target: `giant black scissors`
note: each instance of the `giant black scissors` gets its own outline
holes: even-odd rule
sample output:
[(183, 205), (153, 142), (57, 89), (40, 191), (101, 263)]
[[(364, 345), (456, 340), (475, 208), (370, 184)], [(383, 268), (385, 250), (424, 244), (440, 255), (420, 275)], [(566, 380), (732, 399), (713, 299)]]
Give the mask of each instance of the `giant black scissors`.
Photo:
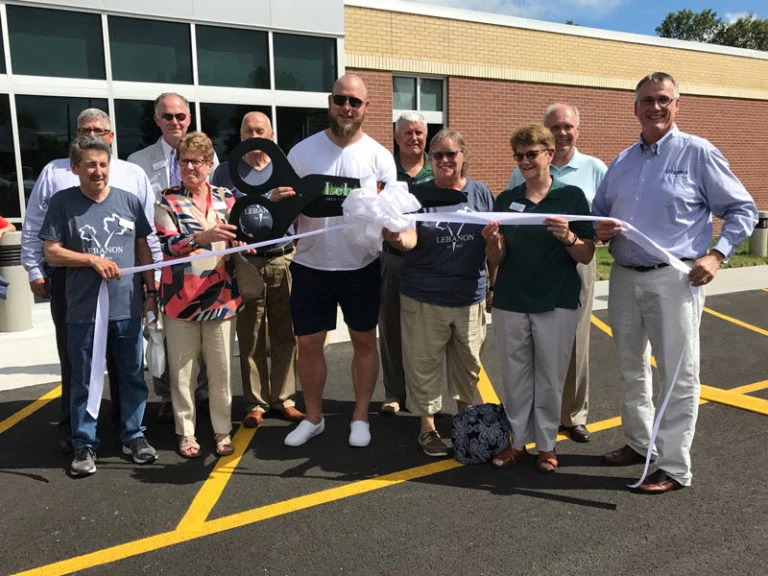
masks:
[[(342, 204), (349, 191), (360, 187), (360, 179), (312, 174), (300, 178), (278, 146), (271, 139), (253, 138), (241, 142), (231, 151), (229, 164), (230, 174), (235, 187), (246, 195), (237, 200), (230, 213), (230, 223), (237, 227), (237, 239), (250, 243), (282, 238), (299, 213), (311, 217), (330, 217), (343, 215)], [(409, 185), (409, 190), (424, 207), (450, 206), (466, 202), (466, 194), (456, 190), (440, 188), (430, 184)], [(272, 174), (266, 181), (258, 185), (250, 184), (244, 180), (239, 171), (240, 159), (246, 154), (258, 150), (270, 157), (272, 164)], [(264, 195), (277, 187), (292, 187), (297, 194), (277, 202), (272, 201)]]

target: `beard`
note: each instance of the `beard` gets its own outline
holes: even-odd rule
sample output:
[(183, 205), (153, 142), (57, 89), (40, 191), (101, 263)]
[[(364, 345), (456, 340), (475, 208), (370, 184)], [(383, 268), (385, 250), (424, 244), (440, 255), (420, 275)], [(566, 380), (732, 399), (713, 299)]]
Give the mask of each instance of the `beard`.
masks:
[(336, 115), (329, 110), (329, 115), (328, 113), (330, 127), (331, 131), (336, 137), (346, 139), (355, 135), (361, 129), (364, 118), (364, 113), (359, 114), (351, 123), (344, 125), (340, 123)]

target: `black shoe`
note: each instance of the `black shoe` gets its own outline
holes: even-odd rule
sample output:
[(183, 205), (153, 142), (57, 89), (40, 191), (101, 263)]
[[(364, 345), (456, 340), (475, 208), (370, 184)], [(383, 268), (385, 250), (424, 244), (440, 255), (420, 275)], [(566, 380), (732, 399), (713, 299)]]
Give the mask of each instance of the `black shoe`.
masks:
[(168, 423), (173, 422), (174, 418), (172, 405), (170, 401), (162, 401), (162, 402), (156, 414), (155, 420), (159, 423)]
[(560, 426), (559, 431), (567, 434), (572, 440), (576, 442), (583, 443), (589, 442), (591, 436), (585, 425), (577, 425), (572, 427)]

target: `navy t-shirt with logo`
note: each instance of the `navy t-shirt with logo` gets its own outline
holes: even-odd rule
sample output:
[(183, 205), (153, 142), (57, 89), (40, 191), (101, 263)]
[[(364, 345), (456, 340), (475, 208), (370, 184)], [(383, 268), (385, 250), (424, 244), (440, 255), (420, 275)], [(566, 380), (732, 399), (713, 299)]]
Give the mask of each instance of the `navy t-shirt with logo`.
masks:
[[(442, 222), (419, 222), (417, 226), (417, 246), (406, 252), (401, 275), (400, 293), (413, 299), (428, 304), (451, 307), (469, 306), (486, 298), (485, 241), (481, 234), (483, 225)], [(487, 186), (481, 182), (468, 178), (462, 191), (466, 196), (466, 203), (447, 207), (431, 208), (424, 210), (430, 212), (451, 212), (462, 211), (487, 212), (492, 211), (493, 197)]]
[[(83, 194), (78, 186), (61, 191), (52, 197), (39, 237), (43, 240), (59, 242), (66, 248), (75, 252), (93, 254), (112, 260), (122, 269), (136, 265), (136, 238), (146, 238), (151, 232), (151, 228), (138, 198), (133, 194), (117, 188), (111, 188), (107, 197), (100, 203), (95, 202)], [(67, 323), (93, 323), (101, 278), (94, 268), (90, 267), (68, 267), (66, 292), (67, 304)], [(107, 284), (110, 300), (109, 321), (141, 317), (143, 312), (143, 294), (140, 274), (122, 275), (119, 280), (110, 280)]]

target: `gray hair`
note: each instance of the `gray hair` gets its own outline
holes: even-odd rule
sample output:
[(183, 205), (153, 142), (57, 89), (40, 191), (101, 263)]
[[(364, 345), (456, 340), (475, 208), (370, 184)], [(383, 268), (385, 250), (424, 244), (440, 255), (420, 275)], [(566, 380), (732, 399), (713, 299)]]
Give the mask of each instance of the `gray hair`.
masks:
[(159, 106), (163, 99), (169, 96), (175, 96), (179, 98), (183, 101), (188, 112), (190, 112), (190, 108), (189, 101), (183, 96), (177, 93), (173, 92), (164, 92), (157, 97), (154, 102), (154, 112), (156, 116), (158, 111)]
[(71, 164), (75, 165), (79, 165), (82, 159), (84, 152), (88, 150), (95, 150), (105, 152), (108, 158), (111, 158), (111, 151), (110, 147), (102, 138), (90, 135), (85, 136), (80, 136), (74, 139), (70, 146), (69, 157)]
[(79, 128), (81, 121), (87, 118), (95, 118), (101, 120), (104, 124), (106, 129), (111, 131), (111, 120), (108, 114), (100, 109), (96, 108), (87, 108), (80, 112), (77, 118), (77, 124)]
[(654, 72), (649, 74), (640, 80), (636, 86), (634, 94), (636, 103), (639, 99), (639, 95), (641, 90), (644, 85), (650, 82), (657, 83), (662, 83), (666, 81), (673, 83), (674, 87), (674, 98), (677, 99), (680, 97), (679, 86), (676, 80), (670, 74), (663, 72)]
[(552, 103), (544, 112), (543, 117), (542, 124), (546, 125), (546, 123), (548, 116), (557, 110), (561, 108), (567, 108), (572, 110), (575, 116), (576, 120), (576, 126), (578, 127), (580, 124), (580, 115), (579, 111), (576, 106), (566, 103)]
[(427, 128), (427, 123), (425, 117), (421, 113), (414, 111), (406, 111), (400, 115), (396, 121), (395, 126), (395, 132), (399, 132), (402, 125), (406, 122), (416, 122), (420, 123), (424, 125), (425, 129)]
[(468, 175), (469, 171), (469, 164), (471, 155), (465, 139), (461, 132), (448, 128), (443, 128), (433, 137), (430, 143), (430, 150), (444, 140), (452, 140), (460, 149), (464, 158), (461, 172), (461, 176), (464, 177)]

